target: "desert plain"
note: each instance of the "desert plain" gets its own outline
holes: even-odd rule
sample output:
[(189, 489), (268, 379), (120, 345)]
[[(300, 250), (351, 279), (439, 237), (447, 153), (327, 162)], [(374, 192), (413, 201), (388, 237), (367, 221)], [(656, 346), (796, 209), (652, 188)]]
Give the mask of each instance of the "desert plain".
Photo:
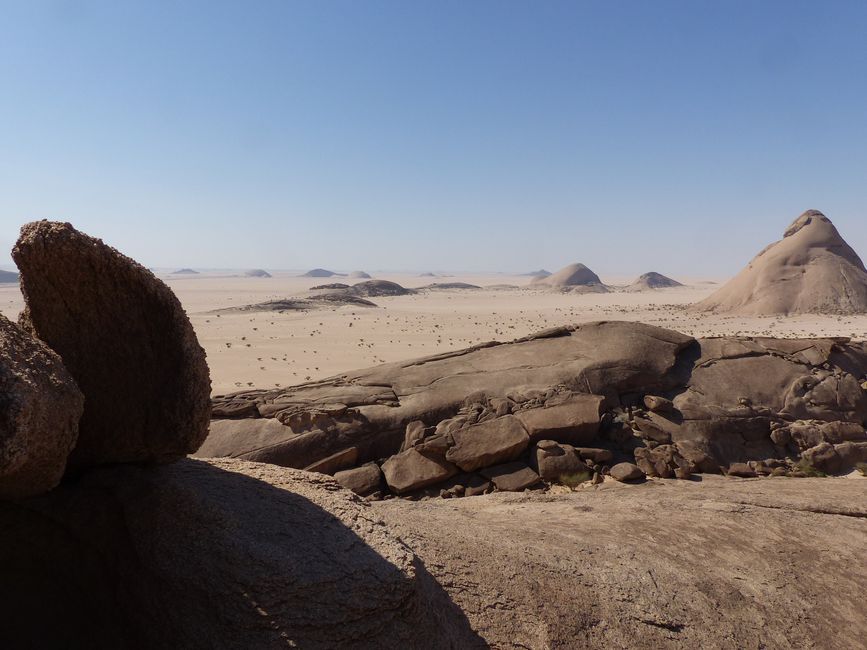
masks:
[[(407, 272), (371, 272), (371, 276), (413, 289), (434, 283), (468, 283), (481, 288), (424, 290), (414, 295), (371, 297), (377, 307), (342, 306), (285, 312), (214, 312), (307, 293), (313, 287), (336, 282), (354, 284), (360, 280), (339, 276), (328, 278), (303, 277), (304, 270), (269, 271), (273, 277), (245, 277), (245, 270), (200, 271), (196, 274), (175, 274), (175, 269), (155, 269), (155, 274), (177, 294), (207, 355), (214, 395), (250, 388), (274, 388), (325, 378), (348, 370), (456, 350), (487, 341), (510, 341), (550, 327), (602, 320), (628, 320), (661, 326), (699, 337), (735, 335), (785, 337), (849, 337), (855, 340), (867, 340), (867, 314), (839, 315), (812, 314), (760, 316), (743, 316), (689, 311), (687, 307), (708, 297), (729, 279), (722, 277), (673, 277), (685, 286), (626, 292), (616, 288), (628, 286), (635, 278), (622, 275), (601, 276), (611, 293), (571, 293), (531, 287), (529, 276), (503, 273), (449, 273), (433, 277)], [(0, 284), (0, 313), (15, 321), (24, 305), (17, 284)]]

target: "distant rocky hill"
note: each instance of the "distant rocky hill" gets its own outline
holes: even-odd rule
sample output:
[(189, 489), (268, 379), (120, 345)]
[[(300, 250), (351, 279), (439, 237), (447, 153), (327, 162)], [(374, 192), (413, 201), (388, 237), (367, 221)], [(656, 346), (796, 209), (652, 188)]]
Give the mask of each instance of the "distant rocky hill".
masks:
[(783, 239), (766, 247), (734, 278), (709, 297), (693, 306), (698, 311), (746, 315), (799, 314), (844, 314), (867, 313), (867, 271), (858, 255), (843, 239), (830, 220), (818, 210), (809, 210), (798, 217), (785, 231)]
[(603, 284), (599, 276), (582, 263), (573, 263), (548, 276), (537, 276), (531, 282), (531, 286), (542, 288), (547, 287), (555, 289), (572, 291), (604, 293), (608, 291), (607, 287)]
[(307, 277), (318, 278), (331, 277), (343, 275), (326, 269), (317, 268), (309, 271), (302, 275), (301, 277)]
[(656, 272), (649, 272), (642, 275), (624, 289), (628, 291), (640, 291), (664, 288), (680, 287), (684, 285), (679, 282)]

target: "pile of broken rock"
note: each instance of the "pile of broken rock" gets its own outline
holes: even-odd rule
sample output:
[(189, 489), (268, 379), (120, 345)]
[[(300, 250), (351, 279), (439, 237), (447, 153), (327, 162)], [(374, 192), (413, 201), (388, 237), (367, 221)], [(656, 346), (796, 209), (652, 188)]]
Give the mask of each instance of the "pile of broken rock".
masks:
[(636, 481), (646, 476), (687, 478), (695, 473), (725, 473), (735, 476), (836, 474), (867, 460), (867, 383), (867, 344), (844, 339), (694, 338), (673, 331), (638, 323), (598, 322), (546, 331), (511, 343), (493, 343), (413, 361), (388, 364), (290, 388), (241, 392), (214, 399), (210, 434), (198, 453), (203, 456), (230, 456), (327, 473), (358, 494), (375, 500), (388, 495), (453, 497), (522, 489), (553, 483), (599, 482), (607, 474), (620, 481)]

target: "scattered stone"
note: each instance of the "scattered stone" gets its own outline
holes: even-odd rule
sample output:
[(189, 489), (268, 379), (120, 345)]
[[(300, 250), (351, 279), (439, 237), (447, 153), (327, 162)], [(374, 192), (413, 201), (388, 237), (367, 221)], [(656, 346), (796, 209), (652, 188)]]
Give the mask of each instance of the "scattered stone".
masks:
[(740, 462), (736, 463), (733, 463), (728, 467), (727, 474), (731, 476), (746, 478), (755, 478), (757, 475), (756, 471), (746, 463)]
[(400, 450), (401, 452), (414, 446), (422, 440), (428, 431), (428, 427), (422, 421), (416, 420), (407, 424), (405, 434), (404, 441)]
[(579, 447), (574, 450), (582, 460), (590, 460), (595, 463), (600, 464), (610, 462), (613, 458), (613, 454), (610, 450), (606, 449)]
[(821, 472), (828, 474), (835, 474), (839, 473), (842, 467), (842, 460), (836, 451), (835, 446), (827, 442), (823, 442), (802, 452), (802, 459), (810, 466)]
[(481, 470), (481, 474), (491, 480), (499, 491), (520, 491), (533, 486), (540, 482), (540, 476), (524, 463), (520, 462), (512, 462), (487, 468)]
[(658, 396), (648, 395), (644, 397), (643, 402), (647, 409), (654, 412), (663, 413), (668, 413), (674, 410), (674, 406), (671, 400)]
[(615, 465), (610, 469), (610, 476), (620, 482), (628, 482), (637, 481), (645, 478), (645, 473), (635, 464), (627, 462), (623, 462)]
[(848, 441), (833, 446), (840, 459), (841, 471), (848, 471), (854, 468), (861, 463), (867, 463), (867, 442), (856, 442)]
[(359, 451), (357, 447), (350, 447), (318, 460), (304, 468), (306, 471), (319, 473), (329, 475), (333, 475), (337, 472), (351, 467), (355, 465), (358, 459)]
[(536, 445), (535, 456), (531, 456), (531, 464), (543, 480), (550, 483), (560, 482), (561, 477), (575, 474), (586, 471), (586, 466), (571, 445), (560, 444), (553, 441), (541, 441)]
[(467, 472), (516, 459), (524, 452), (530, 442), (527, 432), (516, 417), (510, 415), (460, 429), (453, 433), (454, 444), (446, 453), (446, 459)]
[(599, 430), (601, 413), (604, 397), (597, 395), (575, 394), (556, 405), (519, 411), (516, 416), (529, 434), (531, 441), (546, 439), (573, 444), (587, 444), (595, 439)]
[(381, 489), (382, 477), (382, 473), (378, 465), (372, 461), (361, 466), (346, 470), (339, 471), (334, 474), (335, 480), (342, 486), (361, 496), (370, 496), (377, 492)]
[(423, 488), (443, 481), (458, 473), (458, 467), (446, 460), (433, 456), (427, 456), (412, 448), (392, 456), (384, 462), (381, 468), (388, 486), (397, 494), (402, 494)]

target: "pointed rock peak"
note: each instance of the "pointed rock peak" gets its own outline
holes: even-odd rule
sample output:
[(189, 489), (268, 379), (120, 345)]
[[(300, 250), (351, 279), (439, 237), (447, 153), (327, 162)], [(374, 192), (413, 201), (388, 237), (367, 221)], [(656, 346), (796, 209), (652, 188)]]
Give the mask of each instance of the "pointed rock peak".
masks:
[(766, 247), (734, 278), (715, 293), (694, 307), (699, 310), (750, 315), (815, 313), (822, 314), (844, 314), (867, 313), (867, 270), (858, 255), (845, 241), (830, 220), (818, 210), (808, 210), (799, 216), (786, 230), (782, 239)]
[(822, 212), (812, 209), (806, 211), (793, 221), (784, 233), (784, 238), (789, 237), (795, 234), (805, 227), (817, 222), (831, 224), (831, 221)]

